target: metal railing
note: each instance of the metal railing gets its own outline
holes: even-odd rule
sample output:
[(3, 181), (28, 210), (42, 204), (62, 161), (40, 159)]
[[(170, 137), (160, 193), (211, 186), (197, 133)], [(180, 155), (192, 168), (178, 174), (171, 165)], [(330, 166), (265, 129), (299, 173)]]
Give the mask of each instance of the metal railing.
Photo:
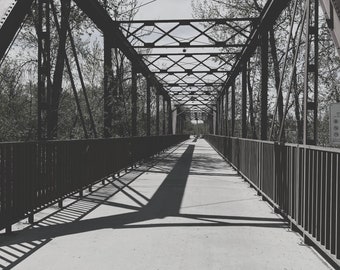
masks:
[(204, 136), (209, 143), (235, 167), (254, 187), (268, 201), (291, 222), (292, 228), (301, 232), (305, 236), (305, 241), (313, 245), (335, 265), (340, 266), (340, 185), (339, 181), (340, 171), (340, 149), (287, 144), (211, 135)]
[(68, 141), (54, 141), (19, 143), (0, 143), (0, 229), (7, 228), (10, 232), (10, 226), (21, 219), (31, 215), (48, 205), (62, 199), (118, 172), (173, 145), (188, 139), (187, 135), (171, 135), (167, 136), (136, 137), (128, 138), (102, 139)]

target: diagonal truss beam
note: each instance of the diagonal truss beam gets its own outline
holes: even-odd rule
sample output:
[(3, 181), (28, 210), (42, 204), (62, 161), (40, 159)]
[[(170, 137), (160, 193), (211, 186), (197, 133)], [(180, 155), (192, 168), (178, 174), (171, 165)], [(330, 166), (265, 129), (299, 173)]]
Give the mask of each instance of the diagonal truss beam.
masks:
[[(258, 18), (248, 18), (207, 19), (173, 20), (161, 20), (153, 21), (149, 20), (121, 21), (118, 22), (121, 31), (132, 44), (148, 67), (157, 77), (172, 98), (179, 95), (186, 97), (185, 100), (176, 100), (182, 102), (187, 102), (187, 98), (191, 100), (196, 99), (210, 91), (209, 98), (204, 98), (201, 102), (210, 102), (220, 93), (225, 82), (230, 74), (229, 73), (247, 44), (253, 27), (257, 25)], [(228, 34), (222, 37), (217, 37), (210, 32), (215, 29), (223, 31), (228, 28)], [(197, 91), (198, 86), (202, 91)], [(192, 86), (197, 89), (195, 90), (191, 89)], [(187, 54), (187, 49), (191, 51)], [(213, 49), (206, 50), (208, 47)]]
[[(251, 30), (251, 27), (256, 19), (257, 18), (247, 18), (210, 19), (206, 20), (203, 19), (197, 20), (170, 20), (148, 21), (120, 21), (120, 27), (130, 41), (130, 39), (137, 43), (133, 46), (136, 48), (184, 48), (188, 47), (193, 48), (216, 48), (220, 47), (225, 48), (241, 48), (245, 46), (241, 39), (246, 40)], [(219, 40), (208, 32), (214, 28), (214, 27), (226, 26), (234, 32), (223, 40)], [(196, 33), (191, 37), (185, 38), (174, 35), (174, 32), (184, 26), (192, 29)], [(157, 33), (154, 37), (153, 41), (147, 41), (143, 38), (145, 35), (139, 35), (142, 33), (150, 33), (145, 36)], [(172, 40), (171, 43), (160, 44), (166, 40)], [(128, 28), (124, 25), (136, 25), (136, 27)], [(202, 43), (201, 38), (208, 40), (206, 44)], [(238, 37), (239, 42), (235, 42), (235, 37)], [(152, 31), (148, 30), (150, 27), (154, 27)], [(239, 24), (233, 25), (231, 24), (236, 22)], [(239, 25), (242, 21), (245, 25)], [(163, 27), (169, 24), (169, 28)], [(200, 23), (200, 27), (196, 26)]]
[(225, 83), (223, 90), (221, 95), (225, 93), (227, 88), (232, 86), (234, 81), (238, 75), (241, 71), (243, 65), (250, 59), (252, 55), (255, 51), (258, 45), (259, 39), (262, 33), (266, 32), (275, 22), (282, 12), (289, 4), (291, 0), (268, 0), (265, 6), (262, 11), (257, 24), (253, 29), (247, 42), (245, 47), (243, 48), (239, 58), (233, 67), (230, 75)]
[(170, 98), (167, 92), (163, 88), (153, 73), (149, 69), (148, 67), (142, 60), (135, 49), (123, 34), (119, 28), (119, 24), (113, 20), (106, 11), (97, 0), (73, 0), (77, 5), (96, 25), (105, 35), (106, 32), (110, 43), (112, 44), (112, 47), (116, 47), (120, 49), (138, 70), (138, 72), (142, 73), (145, 77), (149, 78), (152, 83), (160, 92), (166, 99)]
[(30, 11), (33, 0), (17, 0), (15, 4), (14, 0), (13, 6), (11, 10), (0, 27), (0, 61), (4, 56), (16, 34), (20, 28), (26, 16)]

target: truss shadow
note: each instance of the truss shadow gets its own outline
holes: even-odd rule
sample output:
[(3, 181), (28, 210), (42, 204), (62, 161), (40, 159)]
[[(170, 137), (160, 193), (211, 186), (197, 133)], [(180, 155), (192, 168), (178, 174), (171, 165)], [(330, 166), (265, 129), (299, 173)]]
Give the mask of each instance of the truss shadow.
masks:
[[(257, 217), (186, 214), (180, 213), (181, 206), (192, 162), (195, 145), (189, 144), (184, 152), (152, 197), (148, 198), (130, 186), (128, 185), (145, 171), (136, 172), (138, 176), (125, 180), (121, 179), (109, 182), (105, 187), (101, 187), (84, 198), (48, 217), (29, 229), (21, 231), (13, 236), (1, 236), (2, 240), (0, 246), (0, 259), (8, 264), (6, 267), (0, 265), (0, 269), (10, 269), (26, 258), (53, 239), (57, 237), (76, 234), (109, 228), (118, 229), (143, 229), (159, 227), (229, 227), (233, 226), (242, 227), (248, 226), (257, 227), (284, 228), (288, 226), (284, 220), (278, 219)], [(81, 219), (100, 205), (104, 205), (123, 208), (134, 211), (121, 214), (90, 219), (82, 220)], [(135, 206), (107, 201), (120, 190), (139, 206)], [(183, 222), (171, 223), (164, 221), (165, 217), (176, 217), (183, 218)], [(123, 189), (128, 189), (137, 196), (142, 196), (147, 202), (145, 205)], [(153, 223), (139, 224), (139, 223), (153, 220), (157, 221)]]

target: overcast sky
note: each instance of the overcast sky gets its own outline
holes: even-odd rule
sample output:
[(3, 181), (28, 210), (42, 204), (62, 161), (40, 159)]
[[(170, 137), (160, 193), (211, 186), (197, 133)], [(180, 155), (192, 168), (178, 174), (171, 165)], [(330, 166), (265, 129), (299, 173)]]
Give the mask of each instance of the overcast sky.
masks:
[[(140, 8), (139, 12), (135, 18), (137, 20), (143, 19), (144, 20), (151, 19), (149, 20), (170, 19), (185, 19), (192, 18), (191, 0), (156, 0), (156, 1), (145, 6)], [(139, 0), (140, 4), (146, 3), (152, 0)]]

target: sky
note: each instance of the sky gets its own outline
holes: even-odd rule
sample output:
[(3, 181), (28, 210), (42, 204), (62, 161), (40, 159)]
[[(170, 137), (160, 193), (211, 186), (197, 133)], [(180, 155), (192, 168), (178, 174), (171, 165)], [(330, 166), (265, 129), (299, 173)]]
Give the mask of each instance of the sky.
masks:
[(5, 14), (10, 7), (11, 6), (13, 5), (11, 4), (15, 2), (12, 0), (0, 0), (0, 25), (2, 24), (2, 20), (5, 16)]
[[(138, 13), (135, 18), (135, 20), (146, 20), (175, 19), (187, 19), (192, 18), (191, 0), (156, 0), (156, 1), (145, 6), (140, 8)], [(141, 6), (144, 3), (150, 2), (152, 0), (139, 0)]]
[[(156, 0), (156, 1), (141, 7), (138, 13), (134, 20), (148, 20), (171, 19), (187, 19), (192, 18), (191, 0)], [(15, 0), (0, 0), (0, 20), (11, 4)], [(139, 0), (140, 6), (153, 0)]]

